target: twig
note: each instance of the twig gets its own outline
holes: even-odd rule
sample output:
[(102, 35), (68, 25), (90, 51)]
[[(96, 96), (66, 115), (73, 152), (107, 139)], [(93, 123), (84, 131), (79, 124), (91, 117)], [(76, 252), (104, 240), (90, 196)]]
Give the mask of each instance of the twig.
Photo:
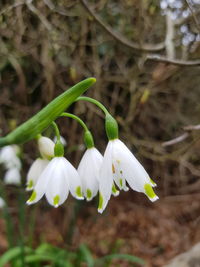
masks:
[(14, 4), (7, 7), (0, 12), (0, 16), (1, 15), (5, 13), (8, 12), (14, 8), (16, 8), (17, 7), (25, 4), (25, 1), (20, 1), (22, 2), (14, 3)]
[(192, 60), (184, 60), (174, 59), (170, 59), (166, 57), (155, 54), (150, 54), (146, 56), (146, 60), (149, 60), (161, 62), (168, 63), (176, 65), (185, 66), (200, 66), (200, 59)]
[(167, 58), (172, 59), (176, 58), (175, 57), (174, 40), (174, 35), (175, 31), (174, 26), (174, 21), (173, 21), (171, 16), (172, 14), (171, 10), (168, 9), (166, 13), (166, 35), (165, 42)]
[(80, 0), (80, 1), (83, 6), (98, 24), (105, 30), (116, 40), (127, 47), (131, 48), (135, 50), (150, 52), (153, 52), (162, 50), (165, 48), (165, 44), (164, 42), (159, 44), (146, 44), (140, 45), (127, 39), (119, 33), (115, 31), (100, 18), (88, 5), (86, 0)]
[(166, 142), (163, 142), (162, 145), (164, 147), (173, 145), (181, 142), (185, 140), (190, 134), (190, 132), (198, 130), (200, 130), (200, 124), (196, 125), (191, 125), (183, 127), (183, 130), (186, 131), (186, 132), (178, 137), (175, 138)]
[(183, 127), (184, 130), (187, 131), (200, 130), (200, 124), (196, 125), (191, 125)]
[(32, 4), (32, 0), (26, 0), (26, 4), (29, 10), (34, 13), (34, 14), (38, 16), (38, 17), (41, 21), (47, 30), (50, 31), (52, 30), (52, 26), (41, 12)]
[(180, 136), (166, 142), (163, 142), (162, 145), (164, 147), (173, 145), (181, 142), (185, 140), (189, 135), (189, 133), (185, 133)]
[(188, 0), (185, 0), (189, 8), (195, 23), (198, 31), (200, 34), (200, 27), (199, 22), (197, 18), (195, 13), (194, 13), (193, 9), (190, 4)]
[(200, 9), (196, 9), (198, 10), (193, 11), (193, 13), (189, 14), (190, 15), (186, 17), (182, 17), (180, 18), (175, 20), (174, 23), (176, 26), (182, 25), (183, 23), (187, 23), (187, 21), (191, 19), (192, 17), (193, 19), (193, 14), (196, 16), (198, 16), (200, 12)]

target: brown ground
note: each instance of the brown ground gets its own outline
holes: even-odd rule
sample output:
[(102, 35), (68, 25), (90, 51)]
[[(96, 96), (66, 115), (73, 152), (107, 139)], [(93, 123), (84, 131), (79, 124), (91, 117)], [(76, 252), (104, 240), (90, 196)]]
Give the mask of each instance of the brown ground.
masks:
[[(187, 250), (194, 244), (200, 240), (199, 216), (200, 212), (200, 194), (165, 197), (160, 196), (160, 200), (153, 204), (149, 202), (143, 196), (132, 191), (126, 193), (121, 193), (119, 197), (112, 198), (106, 211), (103, 215), (97, 214), (96, 206), (95, 202), (81, 204), (75, 226), (70, 232), (74, 231), (71, 245), (69, 245), (70, 241), (69, 231), (69, 222), (72, 218), (74, 202), (70, 200), (62, 207), (58, 209), (53, 209), (45, 204), (44, 200), (36, 208), (36, 227), (34, 231), (34, 244), (36, 245), (43, 241), (47, 241), (55, 245), (72, 249), (78, 247), (80, 243), (84, 243), (88, 245), (95, 257), (99, 257), (115, 252), (131, 254), (143, 258), (148, 263), (144, 266), (153, 267), (158, 267), (162, 266), (175, 256)], [(4, 225), (1, 219), (0, 224), (1, 229), (0, 234), (1, 250), (5, 250), (7, 246), (5, 239)], [(127, 263), (121, 262), (119, 266), (125, 267), (130, 265)], [(28, 208), (29, 212), (34, 208)], [(117, 266), (114, 262), (112, 266)], [(75, 204), (77, 209), (77, 202)]]

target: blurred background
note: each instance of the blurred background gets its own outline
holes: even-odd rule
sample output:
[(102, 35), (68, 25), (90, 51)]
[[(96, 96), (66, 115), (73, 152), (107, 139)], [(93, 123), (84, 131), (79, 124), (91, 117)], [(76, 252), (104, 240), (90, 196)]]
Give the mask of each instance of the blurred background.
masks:
[[(0, 266), (92, 266), (90, 261), (102, 258), (109, 254), (130, 254), (145, 260), (144, 266), (164, 266), (175, 256), (188, 250), (200, 240), (200, 191), (200, 137), (199, 133), (200, 109), (200, 0), (117, 0), (66, 0), (0, 0), (0, 131), (3, 136), (37, 112), (55, 97), (82, 79), (93, 76), (98, 81), (86, 94), (101, 101), (118, 121), (120, 128), (120, 137), (134, 153), (158, 185), (156, 192), (161, 199), (153, 204), (143, 195), (130, 190), (112, 198), (103, 216), (97, 213), (97, 199), (91, 202), (77, 202), (70, 197), (59, 209), (51, 208), (44, 199), (36, 205), (29, 207), (24, 204), (29, 194), (24, 190), (27, 170), (38, 154), (36, 144), (33, 140), (21, 147), (22, 177), (21, 185), (5, 185), (4, 178), (5, 170), (1, 165), (1, 196), (5, 202), (0, 212), (0, 260), (6, 252), (8, 259)], [(87, 124), (94, 135), (97, 147), (103, 153), (107, 143), (104, 127), (103, 114), (93, 105), (80, 102), (71, 106), (69, 111), (81, 117)], [(84, 150), (82, 130), (78, 124), (70, 119), (62, 118), (57, 121), (62, 135), (67, 140), (66, 157), (77, 167)], [(73, 259), (57, 265), (48, 259), (31, 261), (25, 260), (26, 249), (50, 250), (57, 255), (67, 252)], [(124, 259), (108, 259), (94, 266), (140, 266), (143, 262), (134, 263)], [(14, 249), (18, 249), (19, 259), (13, 260), (8, 252)], [(88, 260), (73, 261), (76, 255)]]

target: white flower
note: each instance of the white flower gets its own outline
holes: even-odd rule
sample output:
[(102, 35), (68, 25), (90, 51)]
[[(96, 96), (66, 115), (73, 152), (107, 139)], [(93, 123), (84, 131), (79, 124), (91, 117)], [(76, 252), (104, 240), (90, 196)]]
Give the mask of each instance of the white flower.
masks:
[(2, 208), (6, 206), (6, 204), (3, 198), (1, 196), (0, 199), (0, 208)]
[(16, 145), (10, 145), (3, 147), (0, 151), (0, 163), (2, 163), (5, 167), (6, 169), (15, 168), (21, 169), (21, 162), (17, 155), (19, 152), (19, 147)]
[(138, 192), (143, 192), (152, 202), (157, 200), (158, 198), (151, 187), (156, 185), (151, 179), (143, 167), (130, 151), (125, 145), (125, 144), (118, 139), (110, 140), (107, 146), (104, 156), (102, 166), (100, 172), (99, 188), (100, 194), (98, 212), (102, 213), (106, 206), (111, 196), (113, 182), (114, 181), (120, 189), (127, 190), (126, 181), (127, 181), (130, 187), (134, 190)]
[(4, 179), (5, 184), (7, 184), (20, 185), (21, 183), (21, 177), (20, 172), (18, 168), (10, 168), (12, 169), (8, 169), (5, 174)]
[(27, 202), (27, 204), (32, 204), (37, 202), (43, 197), (44, 193), (48, 202), (55, 207), (57, 207), (63, 203), (67, 199), (69, 190), (73, 196), (78, 199), (83, 199), (81, 183), (80, 178), (77, 171), (70, 163), (70, 162), (63, 157), (54, 157), (49, 163), (40, 176), (34, 188), (34, 190), (30, 198)]
[(78, 167), (78, 172), (81, 179), (82, 184), (83, 188), (83, 193), (87, 200), (88, 201), (89, 201), (94, 197), (96, 196), (99, 188), (99, 173), (100, 169), (103, 159), (103, 157), (99, 151), (94, 147), (87, 149), (82, 158)]
[(49, 161), (45, 159), (37, 158), (32, 164), (28, 172), (27, 177), (27, 185), (26, 190), (28, 191), (33, 190), (33, 189), (36, 184), (39, 177), (47, 165), (48, 165)]
[(38, 139), (38, 145), (40, 153), (42, 157), (49, 160), (54, 157), (54, 146), (55, 146), (54, 142), (50, 139), (46, 137), (42, 136)]

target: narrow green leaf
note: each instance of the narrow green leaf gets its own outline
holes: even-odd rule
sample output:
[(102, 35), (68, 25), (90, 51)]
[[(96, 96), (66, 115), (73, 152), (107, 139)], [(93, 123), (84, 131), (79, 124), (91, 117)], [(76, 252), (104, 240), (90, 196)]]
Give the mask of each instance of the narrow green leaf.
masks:
[(80, 82), (72, 87), (49, 103), (48, 105), (35, 115), (6, 136), (1, 138), (0, 139), (0, 147), (11, 144), (22, 144), (34, 138), (41, 133), (67, 108), (82, 94), (92, 85), (95, 83), (96, 79), (94, 78), (89, 78)]
[(82, 259), (86, 262), (88, 267), (94, 267), (94, 260), (92, 255), (90, 251), (86, 245), (85, 244), (81, 244), (79, 248), (79, 250), (82, 256)]

